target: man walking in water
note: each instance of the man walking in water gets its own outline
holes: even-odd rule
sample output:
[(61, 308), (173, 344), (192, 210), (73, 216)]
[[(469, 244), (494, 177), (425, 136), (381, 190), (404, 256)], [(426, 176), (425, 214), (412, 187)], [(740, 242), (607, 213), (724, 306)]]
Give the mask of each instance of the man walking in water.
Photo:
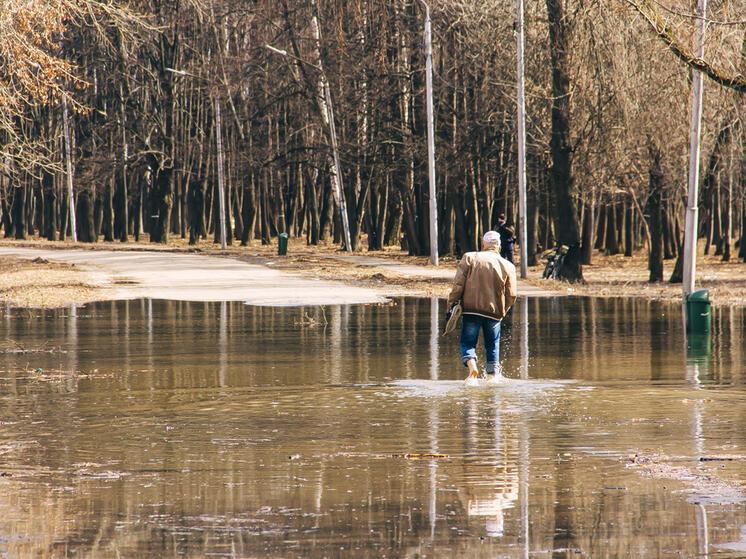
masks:
[(495, 231), (489, 231), (483, 235), (482, 251), (465, 253), (458, 265), (453, 286), (448, 298), (447, 308), (451, 308), (456, 302), (461, 301), (462, 307), (462, 325), (460, 341), (462, 361), (470, 373), (466, 380), (470, 384), (476, 383), (478, 374), (476, 348), (480, 328), (483, 332), (486, 355), (485, 371), (489, 382), (497, 382), (500, 376), (499, 351), (501, 320), (515, 301), (517, 296), (516, 287), (517, 283), (515, 266), (500, 255), (500, 235)]

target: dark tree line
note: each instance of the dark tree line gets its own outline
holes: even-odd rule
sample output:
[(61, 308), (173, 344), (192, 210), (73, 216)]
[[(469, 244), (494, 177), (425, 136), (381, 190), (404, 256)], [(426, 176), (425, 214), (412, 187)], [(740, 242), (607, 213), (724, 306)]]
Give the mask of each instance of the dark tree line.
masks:
[[(400, 245), (412, 254), (429, 255), (428, 189), (422, 4), (418, 1), (259, 0), (248, 4), (221, 0), (136, 0), (127, 5), (130, 17), (104, 12), (75, 12), (40, 46), (71, 71), (58, 70), (54, 83), (63, 91), (45, 100), (28, 88), (31, 101), (7, 109), (0, 125), (0, 200), (4, 235), (19, 240), (35, 234), (52, 240), (70, 238), (72, 231), (61, 94), (68, 100), (76, 239), (87, 242), (141, 239), (163, 244), (175, 235), (194, 243), (219, 240), (221, 215), (219, 197), (222, 169), (227, 243), (271, 242), (282, 231), (311, 243), (344, 241), (339, 206), (345, 202), (353, 250)], [(689, 5), (630, 6), (621, 2), (550, 0), (527, 6), (526, 28), (528, 222), (528, 264), (535, 264), (538, 253), (560, 243), (571, 245), (573, 257), (565, 273), (569, 279), (582, 279), (582, 265), (591, 263), (594, 248), (613, 254), (648, 248), (651, 281), (663, 280), (663, 261), (681, 254), (688, 142), (689, 66), (671, 45), (694, 34)], [(482, 232), (494, 227), (499, 213), (517, 223), (514, 4), (436, 0), (431, 3), (434, 34), (438, 246), (443, 255), (477, 249)], [(707, 250), (730, 258), (735, 243), (746, 260), (743, 127), (744, 99), (736, 81), (707, 82), (705, 107), (699, 231)], [(731, 0), (716, 6), (709, 32), (716, 38), (708, 60), (746, 69), (746, 29), (737, 16), (746, 12), (743, 0)], [(651, 28), (651, 14), (665, 22), (670, 38)], [(0, 56), (7, 62), (12, 55), (0, 42)], [(335, 165), (334, 144), (338, 147), (339, 175)]]

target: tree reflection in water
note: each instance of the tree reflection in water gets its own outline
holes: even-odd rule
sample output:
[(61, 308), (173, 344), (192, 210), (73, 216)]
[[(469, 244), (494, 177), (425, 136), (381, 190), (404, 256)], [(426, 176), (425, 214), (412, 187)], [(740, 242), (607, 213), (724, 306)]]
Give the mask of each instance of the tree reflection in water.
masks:
[[(746, 514), (742, 511), (744, 383), (743, 309), (714, 309), (712, 337), (699, 353), (685, 341), (679, 308), (654, 302), (568, 298), (520, 300), (504, 327), (504, 370), (515, 382), (500, 387), (464, 389), (456, 337), (439, 336), (444, 302), (433, 299), (404, 299), (395, 304), (304, 309), (301, 322), (298, 309), (163, 301), (112, 302), (50, 311), (5, 309), (0, 360), (0, 555), (52, 557), (65, 553), (88, 557), (230, 554), (247, 557), (505, 556), (578, 552), (587, 556), (660, 556), (670, 552), (693, 555), (739, 541)], [(442, 458), (409, 459), (411, 453), (448, 455)]]

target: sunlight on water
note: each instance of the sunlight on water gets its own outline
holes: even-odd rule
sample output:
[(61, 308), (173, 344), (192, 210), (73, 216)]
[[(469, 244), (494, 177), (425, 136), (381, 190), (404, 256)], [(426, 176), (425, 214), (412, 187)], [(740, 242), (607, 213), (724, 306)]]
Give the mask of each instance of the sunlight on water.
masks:
[(446, 380), (406, 379), (393, 381), (389, 385), (406, 389), (405, 395), (428, 397), (446, 396), (469, 397), (483, 392), (506, 396), (513, 395), (519, 395), (523, 397), (533, 395), (540, 395), (547, 391), (559, 389), (575, 381), (569, 380), (558, 380), (518, 379), (505, 377), (496, 382), (490, 382), (484, 378), (474, 379), (474, 384), (469, 384), (463, 380)]

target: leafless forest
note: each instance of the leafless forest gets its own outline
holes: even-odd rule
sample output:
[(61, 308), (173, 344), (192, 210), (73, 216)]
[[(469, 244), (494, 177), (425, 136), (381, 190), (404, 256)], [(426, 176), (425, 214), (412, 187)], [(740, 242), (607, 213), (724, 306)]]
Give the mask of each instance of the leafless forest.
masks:
[[(249, 0), (113, 0), (0, 0), (0, 191), (3, 235), (20, 240), (35, 235), (55, 240), (75, 237), (86, 242), (148, 238), (157, 244), (179, 235), (194, 244), (219, 240), (222, 185), (228, 243), (269, 242), (281, 232), (306, 239), (310, 245), (329, 238), (343, 245), (339, 202), (346, 204), (353, 250), (401, 246), (413, 254), (429, 254), (427, 136), (422, 0)], [(705, 250), (746, 259), (746, 165), (744, 118), (746, 83), (746, 0), (718, 0), (707, 5), (704, 59), (696, 56), (696, 5), (682, 0), (546, 0), (527, 3), (524, 23), (527, 133), (527, 230), (529, 263), (558, 242), (575, 248), (566, 277), (579, 280), (596, 247), (613, 254), (648, 249), (651, 281), (663, 281), (663, 259), (676, 259), (681, 251), (686, 200), (693, 70), (705, 72), (700, 178), (699, 234), (706, 239)], [(439, 249), (442, 255), (475, 249), (481, 233), (495, 226), (499, 213), (517, 223), (516, 3), (508, 0), (432, 0), (435, 132)], [(335, 144), (341, 173), (335, 172)]]

